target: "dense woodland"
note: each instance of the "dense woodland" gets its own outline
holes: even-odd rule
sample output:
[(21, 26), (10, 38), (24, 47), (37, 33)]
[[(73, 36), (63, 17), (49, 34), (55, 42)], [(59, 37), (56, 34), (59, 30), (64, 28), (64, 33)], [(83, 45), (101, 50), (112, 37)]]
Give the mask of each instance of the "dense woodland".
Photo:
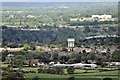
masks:
[[(68, 28), (44, 28), (37, 31), (24, 30), (20, 30), (12, 29), (13, 28), (8, 29), (4, 27), (4, 29), (2, 29), (2, 35), (3, 43), (3, 47), (4, 47), (9, 44), (14, 45), (15, 47), (15, 43), (17, 45), (26, 43), (33, 44), (33, 43), (35, 44), (39, 44), (39, 43), (48, 45), (50, 44), (54, 44), (58, 45), (61, 44), (63, 46), (67, 46), (67, 39), (70, 38), (75, 38), (76, 42), (75, 40), (76, 45), (81, 46), (79, 45), (85, 44), (87, 44), (82, 42), (85, 40), (85, 37), (100, 35), (110, 35), (117, 34), (115, 35), (119, 34), (117, 32), (117, 28), (111, 27), (109, 29), (102, 31), (93, 30), (93, 28), (85, 27), (83, 30), (83, 31), (79, 29), (76, 30)], [(99, 43), (103, 44), (108, 43), (108, 41), (110, 42), (111, 40), (117, 44), (118, 40), (117, 42), (116, 38), (113, 39), (111, 38), (112, 39), (107, 38), (109, 39), (104, 42), (103, 41)], [(89, 41), (91, 42), (87, 42), (89, 43), (93, 42), (94, 44), (94, 40)]]

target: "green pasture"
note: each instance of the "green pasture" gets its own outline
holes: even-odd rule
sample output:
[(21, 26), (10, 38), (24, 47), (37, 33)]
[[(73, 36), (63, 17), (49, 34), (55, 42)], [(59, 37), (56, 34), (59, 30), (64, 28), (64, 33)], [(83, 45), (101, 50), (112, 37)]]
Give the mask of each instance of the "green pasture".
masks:
[(97, 72), (92, 73), (92, 71), (90, 74), (90, 70), (88, 73), (84, 73), (80, 72), (82, 73), (78, 72), (80, 73), (70, 74), (59, 75), (57, 74), (52, 74), (38, 73), (29, 73), (25, 74), (26, 78), (30, 78), (29, 79), (33, 78), (37, 76), (40, 78), (42, 78), (42, 80), (46, 80), (49, 79), (47, 80), (51, 79), (52, 80), (52, 79), (54, 80), (58, 80), (62, 79), (60, 80), (65, 80), (70, 77), (73, 76), (77, 79), (75, 80), (102, 80), (104, 78), (112, 78), (112, 80), (118, 80), (118, 71), (109, 71), (101, 72), (95, 73)]

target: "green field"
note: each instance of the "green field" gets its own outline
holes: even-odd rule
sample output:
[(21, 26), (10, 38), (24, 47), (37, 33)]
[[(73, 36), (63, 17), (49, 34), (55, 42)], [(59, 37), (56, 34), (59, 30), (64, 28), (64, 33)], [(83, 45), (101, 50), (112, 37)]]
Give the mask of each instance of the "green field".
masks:
[[(86, 74), (85, 72), (84, 74), (85, 70), (77, 69), (75, 69), (75, 74), (67, 74), (67, 69), (64, 69), (65, 74), (61, 75), (55, 74), (39, 73), (26, 73), (25, 75), (28, 80), (29, 80), (37, 76), (40, 78), (43, 78), (39, 80), (67, 80), (69, 77), (74, 76), (76, 80), (102, 80), (104, 78), (112, 78), (112, 80), (118, 80), (118, 71), (117, 70), (115, 71), (107, 71), (99, 72), (96, 70), (88, 70)], [(24, 69), (29, 70), (37, 71), (39, 68), (37, 67), (38, 68), (34, 67), (23, 67)], [(2, 64), (2, 67), (6, 67), (10, 64)]]
[(1, 67), (9, 67), (7, 66), (11, 64), (3, 64), (2, 62)]
[(69, 74), (65, 75), (67, 74), (63, 75), (51, 74), (47, 74), (43, 73), (45, 74), (41, 73), (29, 73), (25, 74), (26, 78), (30, 78), (29, 79), (36, 77), (34, 76), (38, 76), (38, 77), (42, 79), (40, 80), (66, 80), (70, 77), (73, 76), (77, 79), (75, 80), (102, 80), (104, 78), (112, 78), (112, 80), (118, 80), (118, 71), (107, 71), (105, 72), (91, 73), (90, 72), (86, 73), (79, 73), (71, 74), (67, 75)]

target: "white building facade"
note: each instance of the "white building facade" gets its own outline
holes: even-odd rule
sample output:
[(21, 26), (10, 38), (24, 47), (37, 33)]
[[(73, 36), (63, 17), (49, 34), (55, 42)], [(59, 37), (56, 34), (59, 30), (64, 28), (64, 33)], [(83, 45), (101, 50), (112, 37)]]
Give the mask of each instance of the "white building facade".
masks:
[(67, 38), (68, 46), (69, 48), (73, 48), (74, 46), (75, 39), (73, 38), (69, 38), (68, 40)]

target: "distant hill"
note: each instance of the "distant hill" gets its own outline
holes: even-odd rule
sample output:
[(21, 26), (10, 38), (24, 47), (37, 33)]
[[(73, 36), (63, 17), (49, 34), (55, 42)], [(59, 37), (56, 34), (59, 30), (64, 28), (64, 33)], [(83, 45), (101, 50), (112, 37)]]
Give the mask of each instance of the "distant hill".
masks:
[[(87, 44), (85, 45), (90, 44), (105, 44), (109, 43), (112, 44), (116, 43), (115, 44), (120, 42), (119, 40), (120, 40), (119, 38), (115, 37), (101, 37), (91, 38), (87, 40), (87, 39), (84, 38), (89, 35), (90, 37), (91, 31), (90, 33), (86, 33), (85, 31), (85, 33), (79, 30), (75, 30), (67, 28), (57, 28), (55, 29), (45, 29), (36, 31), (22, 30), (6, 29), (2, 30), (2, 35), (3, 43), (9, 43), (7, 44), (13, 43), (18, 44), (22, 44), (27, 42), (28, 43), (32, 43), (36, 44), (34, 43), (50, 44), (55, 44), (53, 43), (58, 44), (67, 45), (67, 39), (70, 38), (75, 38), (75, 43), (76, 45)], [(94, 33), (92, 34), (96, 35), (99, 33)]]
[(116, 4), (116, 7), (118, 3), (116, 2), (100, 2), (102, 3), (94, 2), (2, 2), (2, 7), (34, 7), (47, 6), (45, 7), (52, 6), (85, 6), (83, 7), (88, 6), (88, 7), (91, 6), (100, 6), (101, 4), (101, 8), (103, 5), (104, 7), (107, 6), (105, 7), (110, 6), (114, 7)]

